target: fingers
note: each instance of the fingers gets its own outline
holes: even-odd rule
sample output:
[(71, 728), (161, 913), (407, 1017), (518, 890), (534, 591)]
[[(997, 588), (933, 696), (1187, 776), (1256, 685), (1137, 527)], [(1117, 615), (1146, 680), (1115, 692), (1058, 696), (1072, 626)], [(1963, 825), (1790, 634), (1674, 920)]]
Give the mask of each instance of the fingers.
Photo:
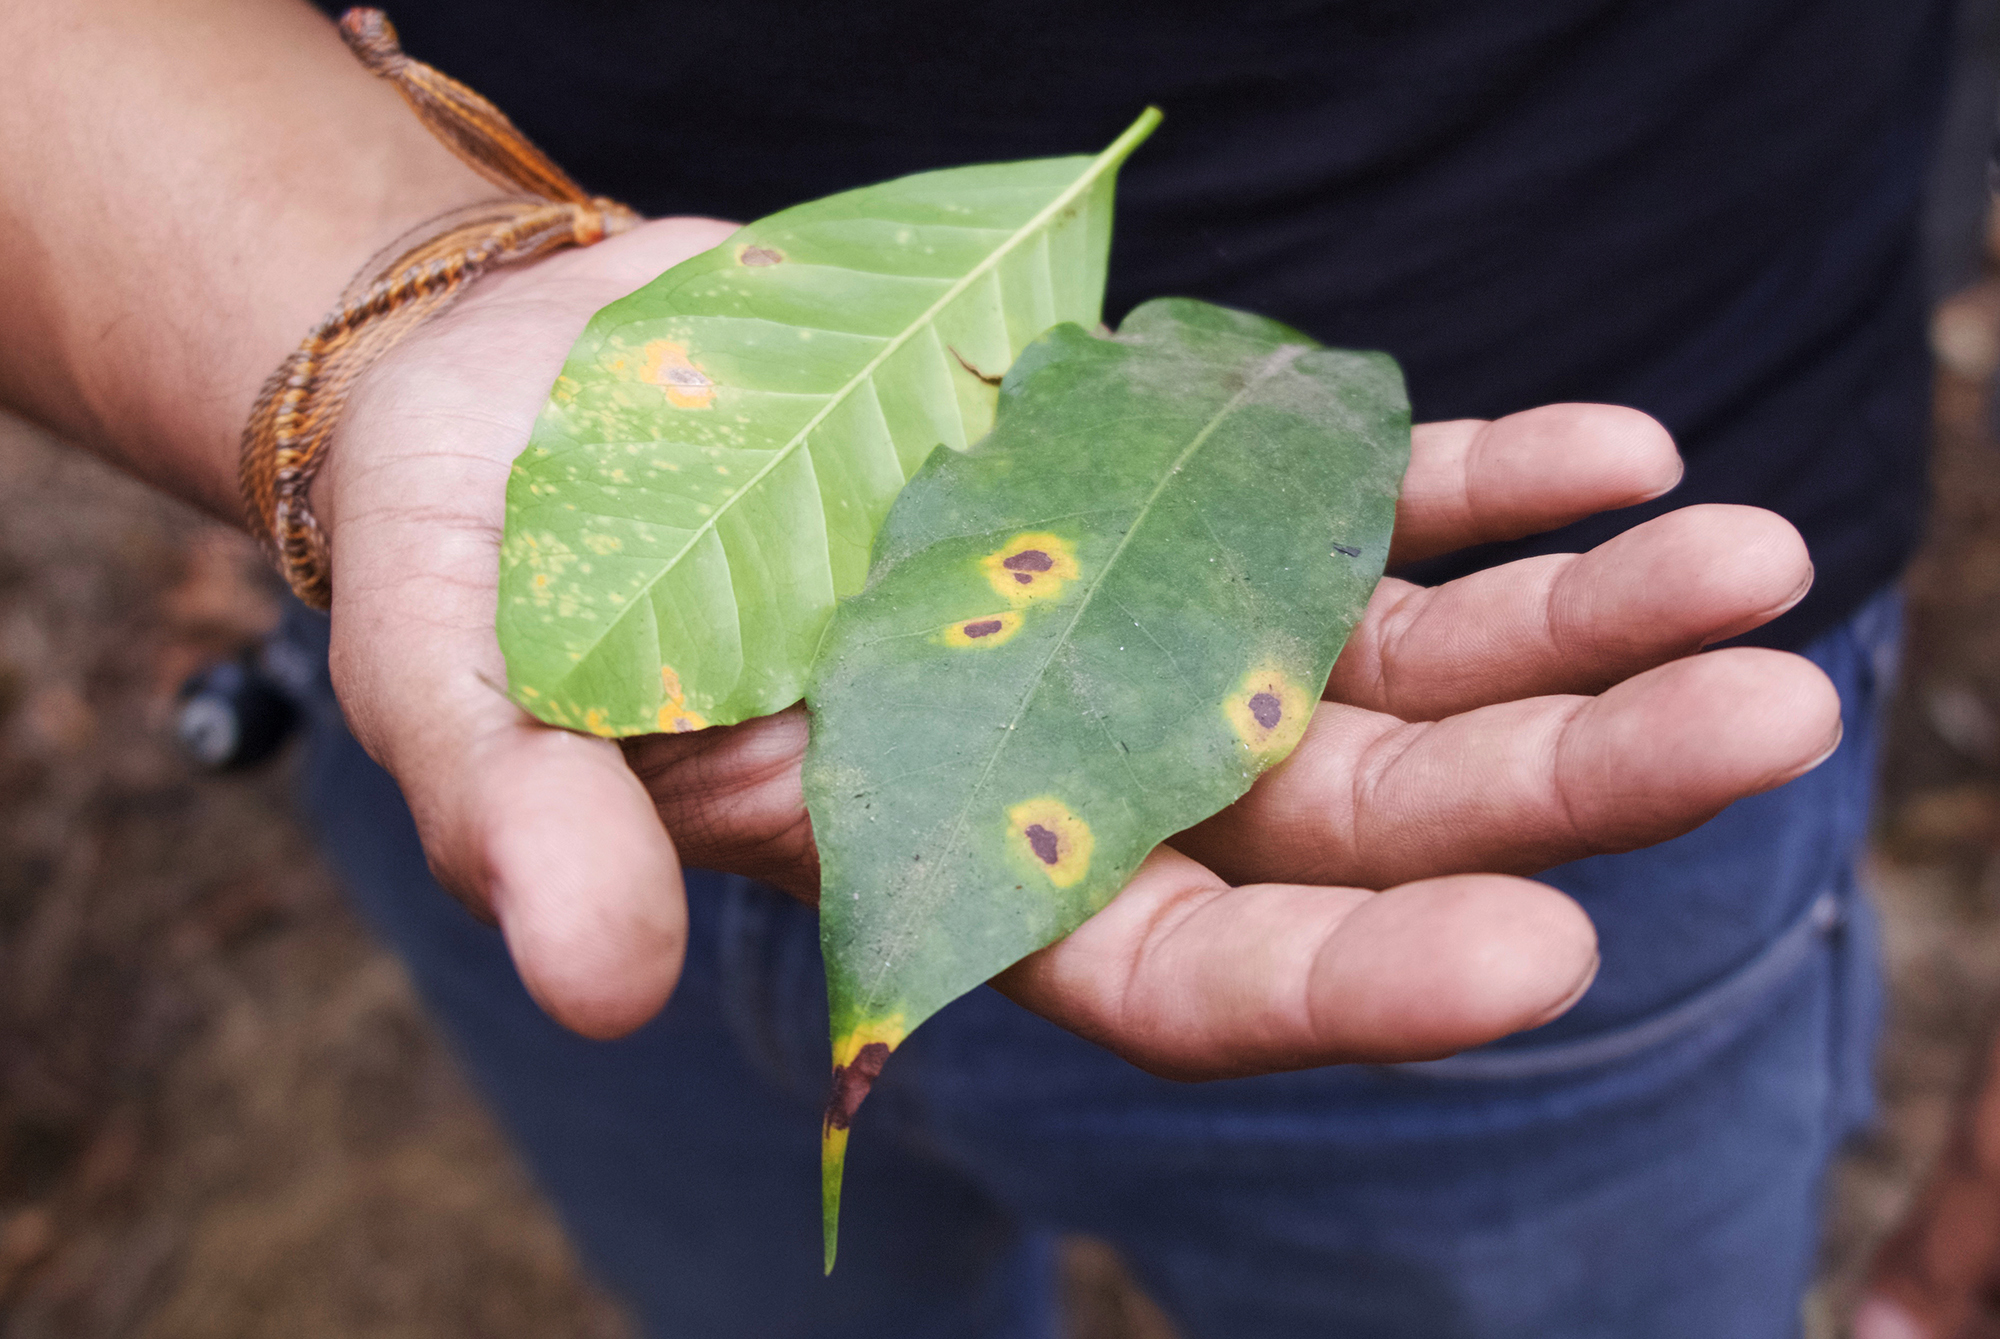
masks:
[(1468, 420), (1418, 425), (1412, 433), (1412, 454), (1397, 511), (1389, 563), (1400, 564), (1475, 544), (1544, 532), (1600, 511), (1630, 506), (1660, 496), (1679, 482), (1683, 467), (1670, 437), (1655, 420), (1636, 410), (1607, 405), (1571, 404), (1541, 407), (1490, 421)]
[(1426, 880), (1375, 894), (1352, 889), (1273, 884), (1231, 888), (1186, 857), (1160, 847), (1116, 899), (1072, 935), (1011, 969), (994, 983), (1017, 1001), (1154, 1073), (1180, 1079), (1206, 1079), (1354, 1061), (1385, 1062), (1439, 1057), (1547, 1021), (1579, 998), (1597, 969), (1595, 935), (1583, 911), (1557, 891), (1521, 879), (1487, 875)]
[(1831, 683), (1809, 660), (1782, 652), (1738, 648), (1678, 660), (1632, 678), (1597, 697), (1550, 696), (1489, 706), (1434, 722), (1413, 723), (1333, 703), (1321, 703), (1300, 747), (1233, 806), (1173, 842), (1232, 883), (1269, 879), (1374, 887), (1465, 871), (1530, 872), (1593, 854), (1633, 849), (1689, 831), (1737, 799), (1774, 787), (1818, 764), (1839, 741), (1839, 702)]
[(1770, 512), (1743, 506), (1703, 505), (1677, 510), (1640, 525), (1583, 555), (1555, 555), (1518, 561), (1430, 589), (1385, 579), (1335, 667), (1326, 697), (1410, 720), (1431, 720), (1490, 703), (1554, 693), (1596, 693), (1643, 670), (1760, 626), (1796, 604), (1810, 586), (1813, 571), (1804, 542), (1789, 523)]
[(627, 761), (652, 795), (659, 816), (689, 866), (730, 870), (770, 883), (813, 905), (818, 901), (819, 865), (803, 795), (800, 771), (808, 736), (808, 717), (802, 705), (772, 716), (686, 734), (644, 736), (624, 742)]

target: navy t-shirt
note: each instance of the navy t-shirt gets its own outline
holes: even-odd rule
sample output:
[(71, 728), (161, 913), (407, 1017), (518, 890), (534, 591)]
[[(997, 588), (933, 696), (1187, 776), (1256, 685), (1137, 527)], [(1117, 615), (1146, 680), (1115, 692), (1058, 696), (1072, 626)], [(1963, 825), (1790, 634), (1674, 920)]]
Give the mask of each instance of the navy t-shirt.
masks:
[(1431, 580), (1525, 553), (1581, 549), (1671, 505), (1720, 500), (1770, 506), (1801, 527), (1819, 574), (1808, 601), (1752, 640), (1800, 646), (1896, 574), (1921, 521), (1928, 392), (1915, 216), (1943, 86), (1948, 0), (1292, 0), (877, 0), (851, 5), (764, 0), (708, 5), (635, 0), (404, 0), (392, 11), (407, 48), (488, 95), (586, 185), (654, 214), (690, 212), (745, 219), (827, 193), (939, 165), (1095, 151), (1152, 102), (1168, 120), (1122, 171), (1107, 318), (1153, 295), (1193, 295), (1274, 316), (1335, 345), (1388, 349), (1405, 366), (1419, 418), (1489, 417), (1551, 401), (1587, 400), (1636, 405), (1667, 424), (1689, 461), (1687, 480), (1669, 498), (1541, 537), (1430, 563), (1414, 575)]

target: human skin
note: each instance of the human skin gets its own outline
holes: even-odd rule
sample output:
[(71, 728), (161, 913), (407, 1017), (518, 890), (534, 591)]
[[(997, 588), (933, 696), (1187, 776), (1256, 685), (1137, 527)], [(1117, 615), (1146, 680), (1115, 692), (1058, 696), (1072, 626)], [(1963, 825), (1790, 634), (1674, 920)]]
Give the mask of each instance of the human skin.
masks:
[[(1838, 702), (1827, 678), (1801, 657), (1760, 649), (1696, 652), (1789, 609), (1811, 582), (1804, 543), (1784, 520), (1754, 508), (1702, 505), (1657, 518), (1587, 555), (1524, 560), (1429, 591), (1386, 580), (1342, 657), (1303, 744), (1235, 806), (1157, 851), (1110, 906), (1070, 937), (1013, 967), (996, 982), (1017, 1001), (1157, 1072), (1185, 1078), (1442, 1055), (1553, 1018), (1583, 993), (1598, 963), (1589, 919), (1566, 896), (1520, 876), (1580, 856), (1659, 842), (1814, 766), (1838, 743)], [(818, 870), (797, 776), (808, 724), (801, 709), (719, 730), (617, 743), (542, 727), (508, 703), (493, 625), (505, 477), (566, 351), (594, 310), (727, 236), (731, 224), (671, 218), (477, 282), (457, 305), (402, 343), (359, 382), (312, 497), (333, 552), (332, 673), (355, 736), (400, 782), (440, 882), (503, 931), (526, 984), (551, 1015), (587, 1036), (618, 1036), (655, 1014), (673, 989), (686, 941), (682, 863), (749, 873), (811, 899)], [(197, 506), (236, 521), (236, 441), (260, 384), (365, 260), (415, 223), (497, 192), (429, 139), (396, 96), (353, 63), (324, 19), (292, 0), (13, 0), (0, 9), (0, 211), (0, 401)], [(1644, 414), (1602, 406), (1552, 406), (1497, 420), (1419, 426), (1398, 515), (1392, 562), (1540, 530), (1663, 494), (1681, 475), (1672, 441)]]

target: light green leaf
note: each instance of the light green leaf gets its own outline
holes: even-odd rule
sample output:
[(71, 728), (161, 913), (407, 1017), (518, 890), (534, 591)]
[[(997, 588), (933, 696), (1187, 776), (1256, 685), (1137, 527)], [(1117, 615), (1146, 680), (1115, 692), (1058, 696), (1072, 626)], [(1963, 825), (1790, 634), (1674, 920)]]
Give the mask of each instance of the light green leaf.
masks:
[(1399, 370), (1387, 355), (1326, 350), (1276, 322), (1187, 300), (1143, 305), (1111, 339), (1061, 325), (1023, 353), (1005, 379), (993, 434), (968, 454), (936, 451), (903, 491), (880, 534), (866, 590), (839, 606), (808, 692), (814, 720), (804, 782), (822, 866), (822, 941), (829, 978), (835, 1082), (823, 1130), (829, 1268), (849, 1119), (894, 1046), (942, 1005), (1079, 925), (1121, 889), (1153, 846), (1231, 803), (1300, 739), (1334, 661), (1382, 572), (1409, 445), (1409, 410)]
[(1101, 155), (935, 170), (797, 206), (757, 222), (597, 314), (575, 346), (509, 482), (497, 621), (513, 698), (544, 721), (610, 736), (684, 730), (764, 715), (795, 702), (836, 598), (861, 587), (874, 534), (908, 475), (940, 444), (962, 450), (990, 427), (998, 379), (1024, 346), (1057, 322), (1096, 323), (1101, 308), (1116, 168), (1159, 120), (1151, 109)]

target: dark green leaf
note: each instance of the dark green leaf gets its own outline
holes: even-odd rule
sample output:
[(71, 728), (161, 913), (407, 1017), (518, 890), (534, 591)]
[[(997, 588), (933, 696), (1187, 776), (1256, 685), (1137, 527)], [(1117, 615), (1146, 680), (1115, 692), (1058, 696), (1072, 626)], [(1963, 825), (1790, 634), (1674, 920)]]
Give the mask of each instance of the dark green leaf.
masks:
[(888, 1052), (943, 1004), (1077, 926), (1114, 896), (1157, 843), (1228, 805), (1298, 741), (1338, 653), (1382, 572), (1409, 441), (1409, 411), (1399, 371), (1386, 355), (1326, 350), (1278, 323), (1200, 303), (1170, 299), (1140, 307), (1113, 338), (1062, 325), (1022, 353), (1003, 384), (994, 432), (968, 454), (934, 452), (897, 500), (879, 536), (866, 590), (839, 606), (808, 691), (814, 722), (804, 781), (822, 862), (822, 936), (829, 977), (836, 1082), (825, 1128), (829, 1262), (847, 1122)]

